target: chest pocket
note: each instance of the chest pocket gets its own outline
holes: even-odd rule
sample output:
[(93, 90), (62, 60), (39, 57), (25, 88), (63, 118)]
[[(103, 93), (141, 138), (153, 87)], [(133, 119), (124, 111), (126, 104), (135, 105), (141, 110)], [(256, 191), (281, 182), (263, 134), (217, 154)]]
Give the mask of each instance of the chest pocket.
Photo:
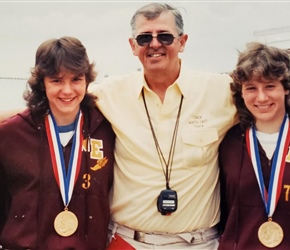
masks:
[(183, 148), (183, 155), (186, 167), (194, 168), (197, 170), (201, 169), (205, 165), (211, 161), (216, 160), (216, 158), (218, 147), (218, 134), (216, 129), (212, 128), (199, 129), (197, 130), (193, 128), (183, 130), (182, 136)]

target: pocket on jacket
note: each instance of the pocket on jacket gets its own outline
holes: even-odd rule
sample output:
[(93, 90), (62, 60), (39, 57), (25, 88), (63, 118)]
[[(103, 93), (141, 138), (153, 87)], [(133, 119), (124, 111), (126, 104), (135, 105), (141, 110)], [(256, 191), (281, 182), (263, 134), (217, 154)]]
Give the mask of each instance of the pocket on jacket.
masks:
[(192, 128), (187, 128), (183, 130), (182, 134), (183, 150), (183, 154), (186, 166), (192, 168), (200, 169), (214, 159), (217, 153), (218, 141), (218, 134), (217, 129), (213, 128), (206, 128), (198, 129), (190, 127)]

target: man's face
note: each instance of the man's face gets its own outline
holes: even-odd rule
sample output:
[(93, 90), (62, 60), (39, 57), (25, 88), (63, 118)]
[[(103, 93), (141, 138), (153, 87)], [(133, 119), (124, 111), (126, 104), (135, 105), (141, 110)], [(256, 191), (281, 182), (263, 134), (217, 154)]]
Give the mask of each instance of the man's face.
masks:
[[(136, 29), (135, 38), (134, 38), (130, 38), (129, 41), (134, 55), (138, 57), (144, 68), (144, 71), (150, 73), (162, 72), (176, 70), (177, 65), (179, 64), (179, 60), (178, 56), (179, 52), (183, 52), (185, 44), (187, 39), (187, 35), (183, 35), (179, 36), (176, 28), (174, 15), (170, 12), (165, 12), (160, 14), (156, 19), (148, 20), (143, 16), (138, 16), (136, 20)], [(170, 45), (168, 45), (158, 40), (156, 36), (162, 33), (171, 34), (175, 37)], [(142, 35), (143, 34), (151, 34), (153, 37), (152, 41), (147, 43), (143, 45), (138, 44), (137, 40), (135, 39), (138, 35)]]

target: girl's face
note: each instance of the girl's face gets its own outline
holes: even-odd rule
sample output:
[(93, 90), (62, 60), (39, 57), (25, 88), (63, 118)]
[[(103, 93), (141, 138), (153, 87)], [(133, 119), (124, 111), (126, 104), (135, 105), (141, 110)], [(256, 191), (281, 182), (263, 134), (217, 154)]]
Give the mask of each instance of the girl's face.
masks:
[(47, 98), (48, 98), (50, 109), (54, 116), (57, 123), (57, 125), (61, 126), (70, 124), (74, 121), (77, 114), (80, 108), (80, 104), (84, 97), (86, 92), (86, 79), (84, 74), (78, 75), (68, 71), (61, 71), (58, 75), (50, 77), (44, 77), (44, 84)]
[(244, 100), (246, 106), (255, 118), (256, 122), (256, 127), (258, 127), (265, 124), (269, 125), (278, 123), (281, 124), (285, 114), (285, 97), (289, 92), (289, 90), (285, 90), (280, 80), (271, 81), (263, 79), (254, 79), (248, 82), (244, 82), (242, 85), (242, 96)]

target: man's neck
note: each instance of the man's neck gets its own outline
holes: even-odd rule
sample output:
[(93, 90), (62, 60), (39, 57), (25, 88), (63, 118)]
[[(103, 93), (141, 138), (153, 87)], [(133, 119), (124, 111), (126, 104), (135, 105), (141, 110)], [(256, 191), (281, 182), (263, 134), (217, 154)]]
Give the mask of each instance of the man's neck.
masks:
[(148, 85), (150, 89), (158, 95), (161, 101), (162, 102), (163, 102), (167, 88), (175, 82), (179, 75), (179, 70), (175, 72), (159, 72), (155, 74), (152, 74), (152, 71), (150, 74), (146, 74), (145, 72), (145, 78)]

